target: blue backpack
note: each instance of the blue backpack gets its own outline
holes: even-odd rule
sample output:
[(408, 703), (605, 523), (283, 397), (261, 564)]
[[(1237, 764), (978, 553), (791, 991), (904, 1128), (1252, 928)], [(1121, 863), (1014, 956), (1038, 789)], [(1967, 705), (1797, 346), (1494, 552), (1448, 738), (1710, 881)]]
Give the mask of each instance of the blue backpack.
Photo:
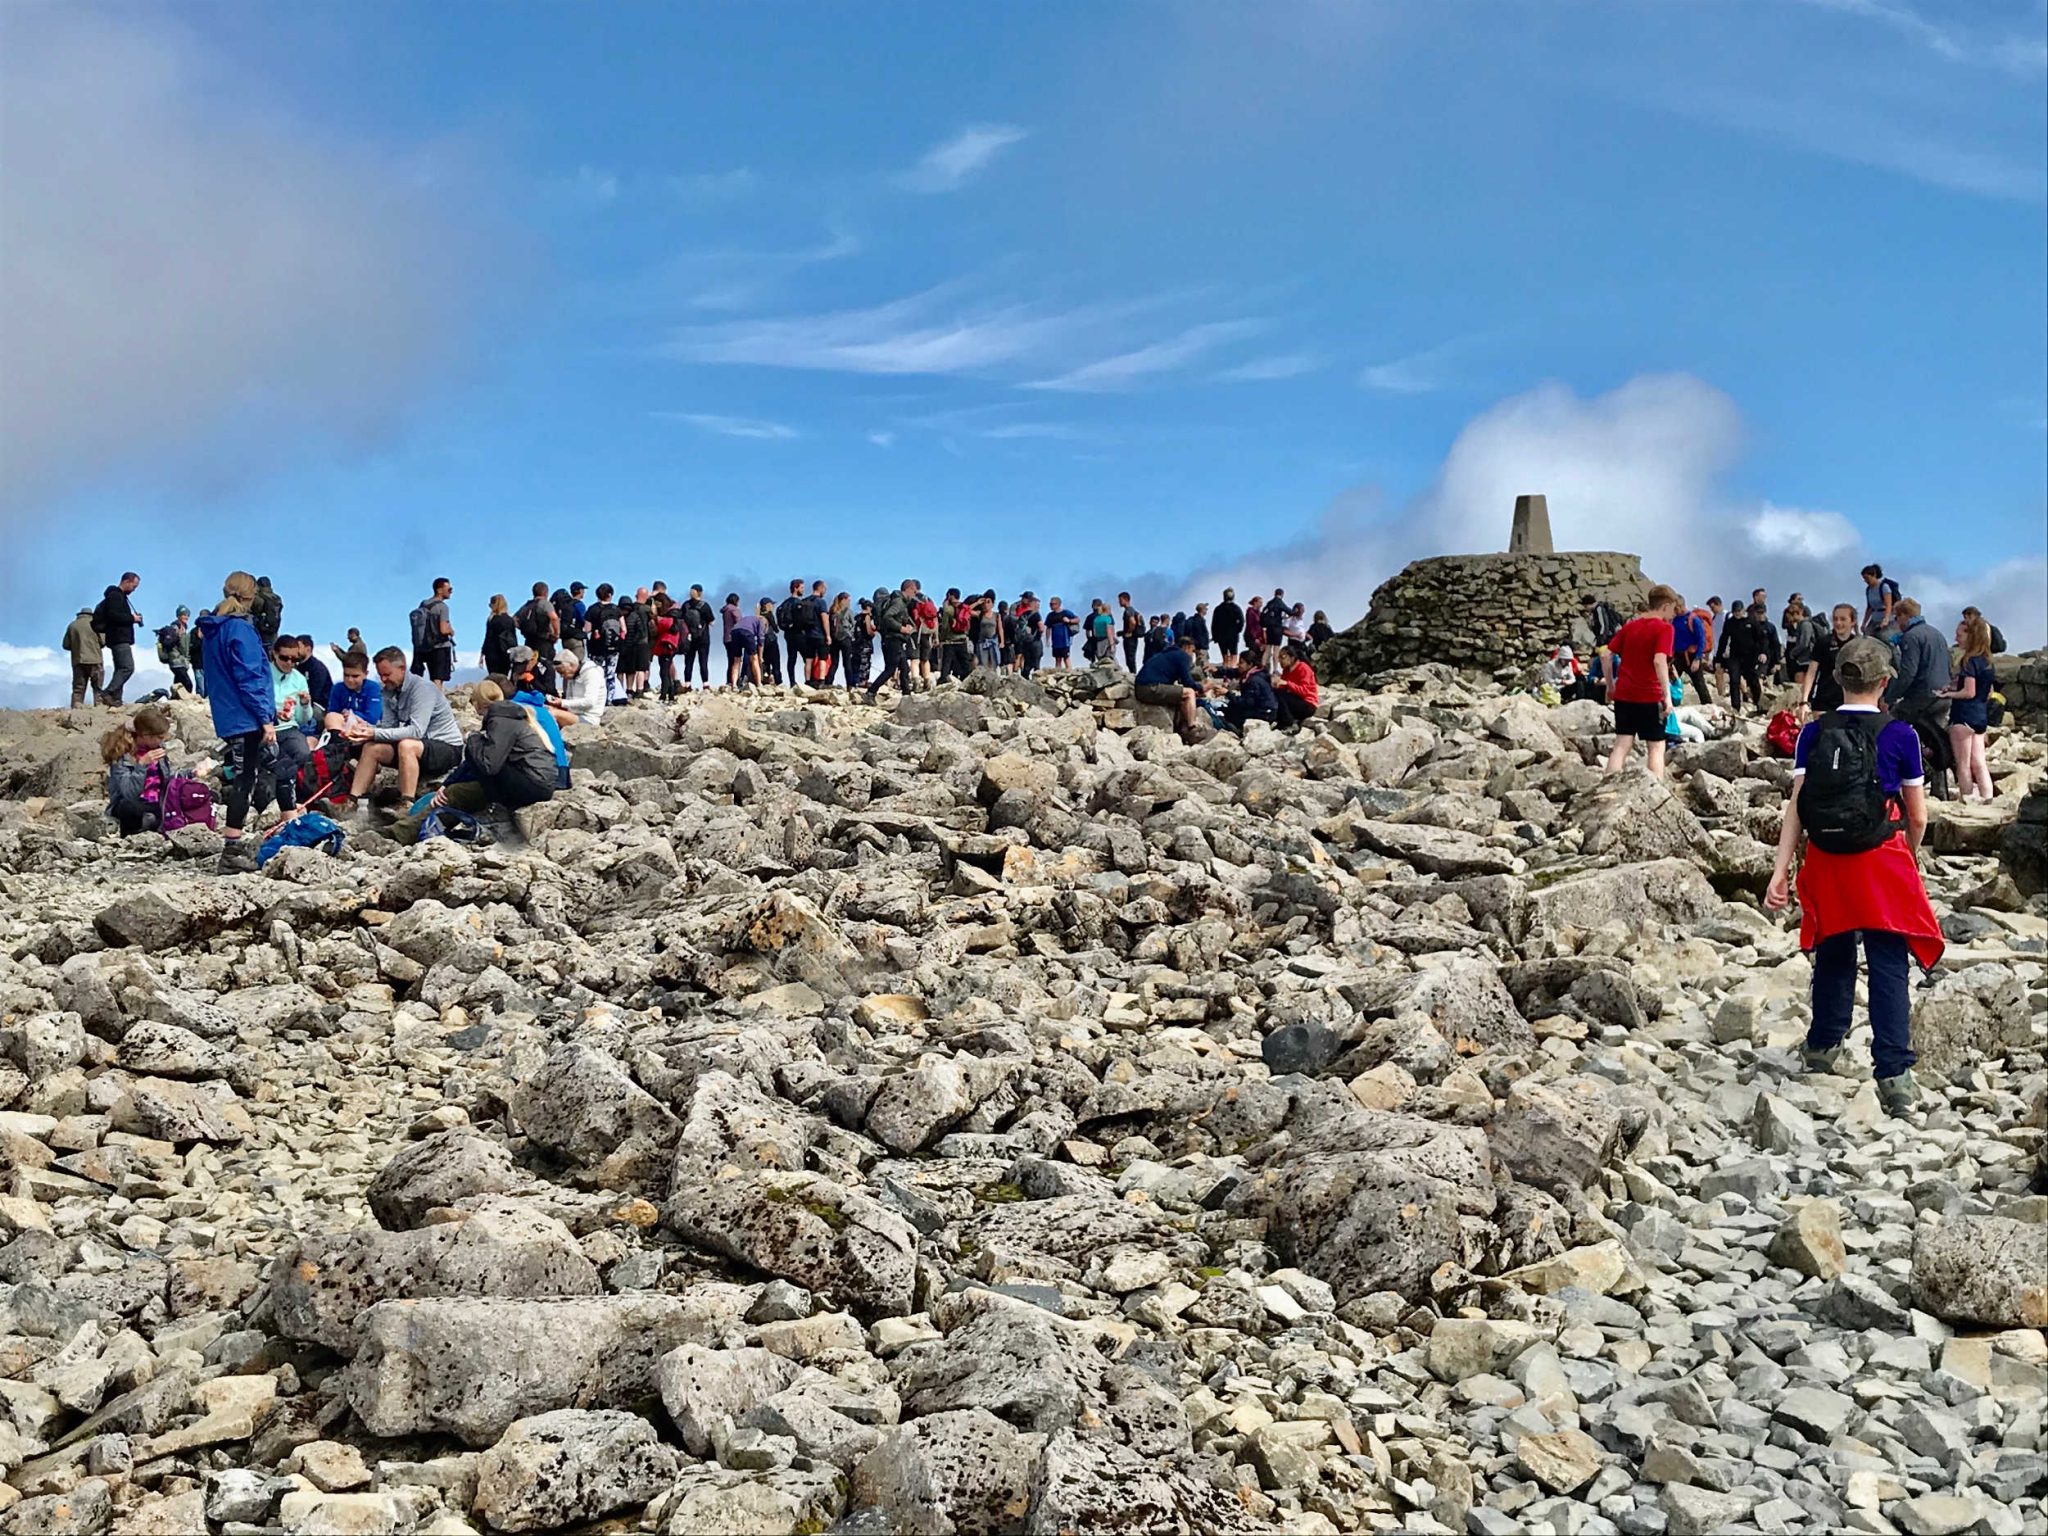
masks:
[(308, 811), (287, 822), (265, 839), (259, 850), (259, 863), (266, 864), (277, 853), (286, 847), (310, 847), (322, 849), (331, 856), (339, 854), (345, 842), (346, 832), (339, 824), (323, 814)]
[(477, 816), (460, 808), (445, 805), (431, 811), (421, 823), (418, 841), (423, 842), (436, 837), (446, 837), (453, 842), (473, 846), (487, 846), (492, 840), (491, 835)]

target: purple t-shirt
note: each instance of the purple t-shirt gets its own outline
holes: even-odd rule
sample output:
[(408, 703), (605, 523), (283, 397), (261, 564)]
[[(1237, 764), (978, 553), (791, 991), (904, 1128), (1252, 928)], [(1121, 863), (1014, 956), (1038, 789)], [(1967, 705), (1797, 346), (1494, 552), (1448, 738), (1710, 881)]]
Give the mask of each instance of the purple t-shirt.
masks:
[[(1887, 796), (1896, 798), (1903, 787), (1924, 785), (1924, 769), (1919, 737), (1910, 724), (1894, 719), (1886, 722), (1878, 733), (1876, 745), (1878, 782)], [(1811, 745), (1821, 722), (1817, 720), (1803, 727), (1796, 744), (1793, 773), (1795, 780), (1804, 775)], [(1843, 713), (1877, 713), (1876, 706), (1843, 706)]]

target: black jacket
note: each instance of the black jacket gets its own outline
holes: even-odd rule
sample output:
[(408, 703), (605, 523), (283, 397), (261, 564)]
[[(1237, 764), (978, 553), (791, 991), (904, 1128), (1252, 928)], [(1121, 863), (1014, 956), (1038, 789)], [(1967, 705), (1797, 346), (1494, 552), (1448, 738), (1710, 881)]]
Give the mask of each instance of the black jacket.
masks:
[(133, 609), (128, 596), (117, 584), (106, 587), (102, 601), (93, 612), (93, 626), (107, 646), (132, 645), (134, 641), (135, 626)]
[(1244, 609), (1233, 600), (1225, 600), (1218, 603), (1211, 617), (1210, 624), (1218, 643), (1226, 649), (1235, 649), (1234, 642), (1242, 636), (1245, 622)]
[(1208, 620), (1203, 615), (1191, 614), (1184, 621), (1182, 627), (1182, 635), (1194, 641), (1199, 652), (1206, 652), (1211, 642), (1211, 638)]
[(494, 800), (513, 809), (550, 799), (559, 781), (552, 743), (528, 715), (526, 707), (502, 699), (486, 708), (481, 728), (465, 740), (464, 758)]
[(1776, 630), (1767, 620), (1751, 619), (1745, 615), (1729, 618), (1725, 623), (1715, 656), (1716, 665), (1725, 665), (1731, 662), (1739, 666), (1766, 661), (1775, 666), (1782, 654)]

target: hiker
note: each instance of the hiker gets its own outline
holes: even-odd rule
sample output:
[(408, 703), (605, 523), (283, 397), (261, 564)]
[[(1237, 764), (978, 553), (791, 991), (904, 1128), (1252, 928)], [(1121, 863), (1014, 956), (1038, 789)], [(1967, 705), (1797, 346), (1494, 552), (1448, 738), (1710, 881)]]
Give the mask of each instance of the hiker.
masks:
[(607, 705), (606, 684), (601, 665), (565, 650), (557, 656), (555, 666), (561, 696), (547, 706), (559, 725), (583, 724), (595, 727), (600, 725)]
[(330, 643), (328, 648), (338, 661), (345, 660), (350, 653), (368, 654), (368, 647), (359, 628), (349, 627), (345, 641), (340, 643)]
[(1244, 610), (1235, 600), (1234, 589), (1226, 587), (1213, 615), (1211, 626), (1223, 665), (1227, 667), (1235, 667), (1239, 657), (1239, 644), (1245, 630), (1246, 615)]
[(557, 703), (540, 690), (533, 675), (536, 659), (531, 651), (521, 648), (513, 652), (513, 673), (501, 682), (501, 686), (509, 687), (512, 702), (526, 706), (530, 709), (536, 722), (549, 741), (554, 755), (557, 773), (556, 788), (567, 789), (571, 784), (571, 758), (563, 736)]
[[(1286, 629), (1290, 614), (1283, 590), (1278, 587), (1262, 607), (1261, 622), (1264, 643), (1270, 665), (1278, 665), (1278, 652), (1286, 640)], [(1283, 699), (1283, 714), (1286, 706)]]
[(1316, 610), (1306, 632), (1308, 655), (1312, 659), (1316, 652), (1335, 638), (1336, 634), (1324, 611)]
[(401, 800), (409, 804), (417, 796), (421, 782), (441, 779), (461, 757), (463, 739), (439, 684), (407, 669), (405, 655), (397, 646), (388, 646), (376, 653), (374, 663), (383, 691), (383, 722), (374, 725), (364, 720), (340, 733), (362, 749), (344, 809), (368, 793), (381, 767), (394, 767)]
[(1648, 771), (1659, 780), (1665, 775), (1665, 717), (1671, 706), (1669, 693), (1676, 634), (1675, 622), (1682, 600), (1672, 588), (1659, 583), (1646, 594), (1643, 612), (1617, 632), (1610, 648), (1618, 664), (1610, 692), (1616, 737), (1603, 771), (1611, 774), (1623, 768), (1638, 737), (1645, 743)]
[(977, 667), (996, 671), (1001, 666), (1002, 650), (1000, 618), (994, 593), (991, 589), (974, 600), (974, 635)]
[(771, 642), (766, 626), (758, 612), (751, 613), (741, 612), (733, 626), (733, 646), (737, 647), (741, 659), (740, 680), (742, 688), (749, 685), (758, 690), (763, 684), (763, 652)]
[(1269, 671), (1256, 656), (1246, 655), (1240, 658), (1240, 663), (1218, 669), (1218, 676), (1237, 678), (1239, 688), (1227, 697), (1219, 713), (1212, 709), (1210, 714), (1222, 727), (1242, 736), (1247, 721), (1260, 720), (1272, 724), (1280, 720), (1280, 706)]
[(1953, 763), (1948, 734), (1949, 704), (1945, 695), (1953, 680), (1950, 651), (1933, 627), (1925, 621), (1918, 601), (1901, 597), (1891, 610), (1898, 637), (1893, 641), (1897, 674), (1887, 692), (1887, 701), (1893, 717), (1908, 722), (1921, 734), (1924, 753), (1937, 793)]
[(515, 625), (525, 646), (533, 652), (537, 662), (544, 667), (551, 666), (560, 637), (559, 616), (551, 600), (546, 582), (537, 580), (532, 586), (530, 599), (514, 614)]
[(1991, 658), (1991, 628), (1981, 616), (1964, 620), (1962, 658), (1951, 686), (1938, 692), (1938, 696), (1949, 700), (1949, 731), (1958, 797), (1963, 801), (1980, 800), (1989, 803), (1995, 792), (1985, 755), (1985, 737), (1990, 725), (1990, 700), (1997, 681)]
[(613, 601), (614, 589), (610, 583), (600, 583), (595, 591), (596, 602), (588, 606), (583, 615), (584, 642), (588, 659), (599, 668), (603, 679), (605, 704), (609, 705), (624, 701), (620, 681), (620, 657), (625, 641), (625, 619), (617, 604)]
[(1795, 594), (1784, 615), (1784, 640), (1782, 680), (1789, 684), (1801, 684), (1823, 632), (1822, 626), (1806, 607), (1799, 595)]
[(1319, 705), (1319, 687), (1316, 675), (1307, 657), (1297, 644), (1288, 643), (1278, 647), (1283, 669), (1273, 683), (1280, 712), (1278, 724), (1284, 729), (1291, 729), (1314, 715)]
[(792, 684), (807, 673), (809, 657), (804, 648), (804, 639), (809, 626), (805, 609), (808, 602), (804, 580), (794, 577), (789, 583), (789, 593), (775, 608), (774, 616), (786, 650), (787, 675)]
[(850, 672), (850, 658), (848, 654), (855, 612), (849, 594), (842, 591), (833, 596), (825, 616), (824, 638), (825, 654), (823, 661), (822, 681), (825, 687), (838, 687), (842, 665)]
[(1559, 701), (1572, 697), (1583, 673), (1572, 646), (1560, 644), (1538, 671), (1537, 689), (1549, 689)]
[(95, 609), (83, 606), (65, 632), (61, 646), (71, 656), (71, 709), (84, 707), (89, 690), (95, 707), (101, 702), (103, 690), (104, 643), (95, 622)]
[(308, 693), (316, 718), (325, 712), (333, 690), (333, 676), (316, 654), (313, 639), (309, 634), (288, 637), (292, 646), (295, 665), (305, 679)]
[(487, 674), (502, 674), (508, 670), (510, 652), (519, 639), (518, 626), (504, 594), (493, 594), (490, 599), (480, 654), (480, 662)]
[(361, 651), (350, 651), (341, 657), (342, 679), (330, 689), (322, 723), (324, 730), (343, 735), (350, 726), (360, 721), (374, 726), (381, 723), (383, 715), (383, 695), (380, 687), (369, 679), (370, 659)]
[(1176, 646), (1164, 615), (1155, 614), (1144, 622), (1141, 650), (1141, 664)]
[(1795, 752), (1792, 795), (1787, 800), (1765, 907), (1775, 912), (1789, 904), (1793, 861), (1805, 847), (1797, 878), (1801, 947), (1812, 955), (1812, 1016), (1801, 1059), (1806, 1072), (1846, 1075), (1844, 1042), (1852, 1024), (1859, 938), (1865, 963), (1877, 1090), (1888, 1113), (1900, 1115), (1918, 1098), (1910, 1033), (1909, 959), (1931, 971), (1945, 945), (1915, 862), (1927, 820), (1920, 737), (1907, 723), (1887, 718), (1879, 705), (1895, 667), (1891, 646), (1876, 637), (1857, 636), (1842, 647), (1835, 666), (1845, 702), (1801, 731)]
[(446, 808), (477, 816), (496, 804), (514, 810), (551, 799), (559, 784), (556, 753), (533, 707), (506, 698), (504, 679), (492, 676), (476, 684), (470, 696), (481, 712), (481, 727), (466, 738), (459, 750), (459, 761), (425, 807), (412, 811), (392, 823), (389, 836), (403, 845), (417, 841), (422, 824), (433, 812)]
[(673, 603), (665, 592), (654, 598), (652, 653), (660, 677), (659, 694), (660, 703), (667, 704), (677, 700), (681, 691), (676, 672), (676, 656), (686, 648), (687, 634), (680, 616), (680, 606)]
[(250, 620), (267, 650), (274, 642), (281, 631), (284, 603), (268, 576), (258, 576), (256, 580), (256, 594), (252, 602)]
[(829, 686), (834, 668), (831, 604), (828, 600), (826, 583), (820, 578), (813, 581), (804, 613), (805, 626), (802, 638), (802, 646), (807, 662), (806, 681), (813, 686)]
[(108, 586), (99, 605), (93, 611), (93, 624), (112, 663), (111, 674), (99, 691), (99, 701), (118, 708), (123, 702), (123, 690), (134, 675), (133, 644), (135, 631), (143, 622), (142, 615), (132, 608), (131, 595), (139, 585), (139, 576), (132, 571), (123, 573), (118, 584)]
[(765, 597), (758, 601), (754, 615), (760, 631), (760, 643), (758, 651), (759, 671), (767, 683), (779, 687), (783, 685), (782, 664), (783, 654), (774, 602)]
[(739, 629), (743, 614), (737, 593), (729, 593), (720, 611), (721, 635), (727, 661), (726, 687), (733, 688), (738, 684), (743, 669), (744, 649)]
[(123, 837), (159, 829), (164, 789), (169, 779), (163, 761), (172, 723), (166, 710), (148, 705), (137, 712), (131, 721), (116, 726), (102, 737), (101, 752), (108, 771), (108, 804), (106, 814), (115, 821)]
[(411, 670), (414, 674), (427, 677), (443, 692), (452, 675), (455, 645), (449, 601), (452, 595), (452, 583), (443, 576), (433, 580), (430, 596), (422, 600), (410, 616), (413, 650)]
[(169, 668), (173, 686), (191, 692), (195, 689), (191, 654), (193, 645), (189, 607), (179, 605), (172, 623), (155, 631), (157, 659)]
[(1205, 602), (1198, 602), (1186, 619), (1181, 633), (1195, 641), (1197, 662), (1206, 664), (1212, 642), (1211, 628), (1208, 613), (1209, 605)]
[(1860, 571), (1866, 587), (1862, 626), (1863, 634), (1890, 640), (1896, 636), (1899, 628), (1896, 607), (1901, 597), (1899, 583), (1885, 576), (1880, 565), (1872, 562)]
[[(1986, 621), (1990, 640), (1990, 654), (1995, 655), (2004, 654), (2007, 650), (2007, 642), (2003, 633), (1997, 625)], [(1961, 618), (1965, 623), (1984, 618), (1980, 610), (1973, 605), (1964, 607), (1961, 613)]]
[(914, 620), (912, 614), (916, 583), (907, 577), (894, 592), (879, 586), (873, 593), (873, 623), (880, 638), (883, 654), (882, 670), (866, 685), (866, 700), (872, 706), (882, 687), (893, 677), (897, 679), (900, 691), (907, 696), (912, 690), (910, 657), (914, 634)]
[(297, 670), (296, 636), (279, 636), (272, 644), (270, 654), (275, 726), (274, 752), (272, 766), (276, 802), (287, 821), (299, 814), (298, 789), (301, 769), (310, 761), (311, 749), (304, 732), (316, 718), (305, 676)]
[(849, 693), (865, 687), (869, 679), (877, 633), (872, 598), (861, 598), (855, 606), (850, 631), (846, 644), (847, 677), (846, 684)]
[(1060, 597), (1052, 596), (1045, 618), (1045, 626), (1053, 660), (1053, 669), (1059, 671), (1071, 670), (1072, 637), (1076, 626), (1076, 616), (1064, 608)]
[(1140, 661), (1139, 653), (1144, 633), (1144, 617), (1133, 605), (1129, 592), (1121, 592), (1117, 595), (1118, 613), (1118, 632), (1122, 645), (1125, 669), (1134, 673), (1139, 669)]
[(686, 689), (694, 672), (698, 681), (707, 689), (712, 685), (709, 670), (711, 638), (716, 615), (704, 598), (704, 590), (701, 584), (693, 584), (682, 606), (682, 616), (691, 636), (690, 649), (684, 652), (683, 682)]
[(252, 872), (258, 865), (254, 840), (243, 837), (253, 795), (269, 770), (267, 760), (276, 742), (276, 698), (262, 642), (248, 616), (258, 591), (254, 577), (237, 570), (224, 579), (221, 599), (198, 625), (209, 678), (208, 700), (213, 728), (224, 744), (223, 763), (227, 808), (218, 868), (223, 873)]
[(1013, 647), (1019, 674), (1026, 678), (1032, 677), (1042, 662), (1045, 630), (1042, 616), (1038, 610), (1035, 594), (1027, 590), (1019, 598), (1012, 612)]
[(1853, 604), (1841, 603), (1834, 606), (1831, 617), (1831, 628), (1815, 641), (1801, 680), (1802, 698), (1801, 707), (1809, 718), (1840, 707), (1843, 695), (1834, 674), (1834, 666), (1842, 647), (1858, 634), (1858, 614)]
[(939, 607), (940, 652), (939, 663), (939, 681), (965, 680), (973, 671), (975, 604), (963, 598), (958, 587), (950, 587)]
[(1270, 664), (1274, 659), (1265, 655), (1263, 600), (1255, 594), (1247, 603), (1245, 609), (1245, 631), (1242, 642), (1242, 654), (1255, 655), (1262, 661)]
[(1193, 642), (1184, 640), (1180, 645), (1162, 651), (1148, 660), (1138, 669), (1134, 682), (1136, 703), (1170, 710), (1173, 714), (1175, 730), (1184, 742), (1193, 742), (1200, 687), (1195, 667)]
[(1717, 676), (1727, 669), (1730, 705), (1737, 715), (1743, 711), (1743, 697), (1746, 689), (1759, 713), (1764, 709), (1763, 679), (1767, 671), (1775, 672), (1781, 656), (1777, 635), (1767, 619), (1767, 609), (1761, 603), (1752, 603), (1747, 610), (1728, 617), (1714, 657)]
[(587, 654), (586, 636), (583, 617), (587, 610), (580, 597), (580, 582), (576, 594), (568, 588), (558, 588), (550, 593), (549, 601), (556, 614), (557, 648), (574, 651), (579, 657)]
[[(1689, 679), (1697, 691), (1701, 704), (1713, 703), (1713, 691), (1707, 680), (1706, 671), (1710, 650), (1712, 613), (1707, 609), (1686, 609), (1680, 596), (1671, 619), (1673, 638), (1670, 667), (1672, 671)], [(1660, 686), (1657, 697), (1662, 700), (1664, 691)]]

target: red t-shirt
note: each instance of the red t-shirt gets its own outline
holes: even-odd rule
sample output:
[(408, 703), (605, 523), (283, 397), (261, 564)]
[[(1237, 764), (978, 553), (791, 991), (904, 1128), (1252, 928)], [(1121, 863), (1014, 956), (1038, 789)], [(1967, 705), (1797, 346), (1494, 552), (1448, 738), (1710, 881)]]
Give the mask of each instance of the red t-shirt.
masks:
[(1641, 615), (1624, 625), (1610, 642), (1610, 650), (1619, 660), (1619, 670), (1611, 691), (1611, 699), (1624, 702), (1654, 704), (1665, 697), (1656, 677), (1654, 658), (1659, 655), (1670, 657), (1674, 649), (1674, 633), (1670, 621), (1649, 615)]

